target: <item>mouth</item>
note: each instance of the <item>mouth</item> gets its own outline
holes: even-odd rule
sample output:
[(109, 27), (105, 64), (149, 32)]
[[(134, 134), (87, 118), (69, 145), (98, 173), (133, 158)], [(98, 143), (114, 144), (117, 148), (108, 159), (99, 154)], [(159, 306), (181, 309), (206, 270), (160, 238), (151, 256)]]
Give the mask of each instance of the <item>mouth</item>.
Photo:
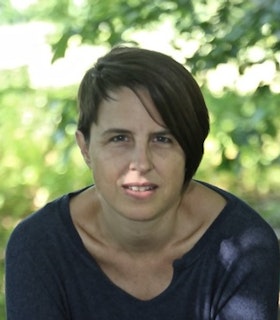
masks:
[(156, 189), (157, 187), (157, 186), (153, 184), (138, 185), (128, 184), (130, 185), (126, 184), (128, 185), (123, 185), (123, 188), (127, 190), (129, 190), (135, 192), (143, 192), (152, 191)]

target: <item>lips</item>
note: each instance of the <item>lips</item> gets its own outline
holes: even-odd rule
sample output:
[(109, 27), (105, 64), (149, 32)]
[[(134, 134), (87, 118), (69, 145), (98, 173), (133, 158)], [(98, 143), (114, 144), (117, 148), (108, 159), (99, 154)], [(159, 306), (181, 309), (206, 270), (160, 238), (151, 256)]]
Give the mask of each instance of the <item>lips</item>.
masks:
[(132, 191), (139, 192), (141, 192), (150, 191), (155, 189), (155, 186), (150, 186), (146, 185), (148, 186), (129, 186), (126, 188)]
[(124, 192), (124, 194), (130, 198), (131, 199), (136, 200), (138, 204), (139, 202), (137, 201), (147, 201), (151, 199), (156, 193), (158, 186), (152, 183), (144, 182), (146, 183), (127, 183), (122, 185)]
[(122, 186), (124, 187), (122, 188), (135, 192), (144, 192), (156, 190), (157, 186), (153, 184), (145, 184), (141, 185), (135, 184), (126, 184)]

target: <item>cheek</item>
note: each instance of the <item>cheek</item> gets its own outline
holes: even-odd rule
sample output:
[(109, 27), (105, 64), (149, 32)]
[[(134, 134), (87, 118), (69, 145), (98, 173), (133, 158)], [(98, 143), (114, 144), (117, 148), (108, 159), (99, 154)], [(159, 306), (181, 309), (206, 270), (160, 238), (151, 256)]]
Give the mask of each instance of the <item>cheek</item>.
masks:
[(170, 179), (173, 179), (174, 182), (174, 179), (176, 184), (176, 179), (180, 188), (182, 184), (184, 184), (185, 177), (185, 173), (186, 161), (184, 155), (180, 154), (178, 154), (176, 158), (175, 156), (171, 162), (170, 160), (170, 165), (168, 169), (169, 169)]
[(184, 161), (180, 161), (179, 163), (178, 161), (171, 171), (171, 178), (172, 178), (178, 181), (178, 185), (181, 186), (183, 183), (184, 185), (185, 175), (185, 163)]
[(174, 153), (172, 158), (174, 158), (169, 162), (171, 162), (173, 166), (175, 171), (185, 171), (186, 162), (186, 158), (185, 155), (181, 149), (178, 150), (178, 151)]
[(103, 184), (112, 182), (118, 178), (118, 177), (124, 169), (124, 162), (122, 161), (117, 157), (110, 156), (103, 154), (105, 153), (100, 153), (96, 152), (96, 154), (92, 156), (91, 161), (91, 168), (93, 175), (95, 181), (103, 183)]

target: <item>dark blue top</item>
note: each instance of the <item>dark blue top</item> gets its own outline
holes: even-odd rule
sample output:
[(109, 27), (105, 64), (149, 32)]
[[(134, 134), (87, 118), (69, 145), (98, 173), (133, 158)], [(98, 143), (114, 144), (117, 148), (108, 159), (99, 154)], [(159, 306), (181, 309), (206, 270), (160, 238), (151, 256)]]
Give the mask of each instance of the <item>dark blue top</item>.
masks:
[(151, 320), (205, 320), (209, 319), (222, 320), (277, 320), (279, 272), (279, 249), (277, 239), (270, 226), (254, 211), (239, 199), (230, 194), (210, 186), (227, 199), (227, 204), (221, 213), (193, 248), (182, 257), (174, 262), (174, 276), (168, 288), (158, 296), (148, 301), (142, 301), (130, 295), (111, 282), (85, 248), (71, 220), (69, 208), (69, 199), (78, 193), (66, 195), (52, 202), (19, 224), (11, 235), (6, 252), (6, 296), (8, 320)]

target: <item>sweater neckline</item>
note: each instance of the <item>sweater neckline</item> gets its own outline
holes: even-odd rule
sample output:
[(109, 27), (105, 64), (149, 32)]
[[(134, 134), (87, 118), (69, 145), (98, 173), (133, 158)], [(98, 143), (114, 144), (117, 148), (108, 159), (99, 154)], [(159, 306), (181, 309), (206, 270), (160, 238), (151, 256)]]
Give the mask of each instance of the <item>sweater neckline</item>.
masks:
[(180, 274), (180, 270), (188, 268), (200, 258), (213, 242), (211, 240), (217, 237), (217, 232), (222, 232), (220, 227), (230, 214), (236, 202), (234, 196), (227, 192), (211, 185), (203, 183), (204, 184), (217, 192), (226, 199), (227, 203), (220, 213), (193, 247), (179, 258), (173, 261), (173, 276), (169, 285), (165, 290), (155, 297), (149, 300), (140, 300), (119, 287), (113, 282), (109, 278), (100, 267), (94, 258), (85, 247), (81, 238), (73, 223), (70, 212), (70, 199), (92, 186), (89, 186), (77, 191), (69, 193), (62, 197), (61, 202), (60, 214), (65, 228), (72, 243), (75, 247), (80, 258), (86, 261), (86, 263), (99, 272), (107, 284), (129, 297), (135, 302), (140, 303), (148, 303), (157, 300), (169, 293)]
[[(173, 261), (173, 265), (174, 269), (184, 267), (186, 267), (191, 264), (197, 259), (198, 259), (205, 249), (209, 246), (211, 242), (211, 238), (216, 237), (216, 233), (221, 229), (219, 227), (228, 216), (232, 209), (236, 205), (236, 200), (234, 196), (229, 193), (210, 184), (203, 182), (197, 181), (215, 191), (219, 194), (226, 199), (227, 203), (216, 218), (210, 225), (201, 237), (194, 246), (181, 257)], [(68, 233), (71, 238), (79, 248), (80, 252), (87, 256), (97, 264), (94, 258), (93, 258), (85, 247), (81, 238), (72, 220), (70, 212), (70, 202), (71, 198), (77, 195), (92, 186), (88, 186), (84, 188), (70, 193), (69, 193), (62, 197), (62, 204), (63, 210), (62, 210), (64, 223)]]

